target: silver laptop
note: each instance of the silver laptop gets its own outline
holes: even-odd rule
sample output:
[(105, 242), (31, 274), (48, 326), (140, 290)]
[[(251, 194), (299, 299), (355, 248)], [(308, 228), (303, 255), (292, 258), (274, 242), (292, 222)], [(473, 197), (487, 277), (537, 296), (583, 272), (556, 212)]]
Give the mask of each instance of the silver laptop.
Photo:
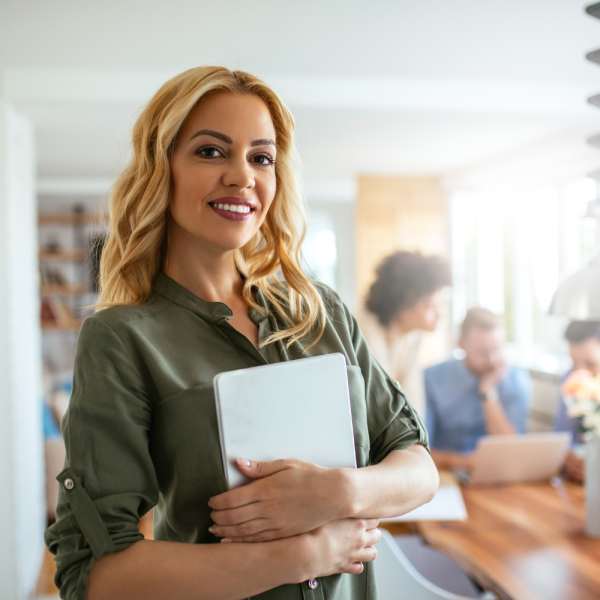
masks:
[(470, 485), (503, 484), (547, 480), (558, 474), (571, 444), (571, 432), (550, 432), (548, 433), (533, 433), (521, 435), (505, 435), (487, 436), (479, 440), (475, 453), (475, 466), (470, 473), (462, 471), (457, 472), (462, 482)]
[(222, 457), (229, 490), (250, 482), (236, 467), (236, 458), (266, 461), (287, 458), (294, 458), (332, 468), (356, 468), (353, 428), (345, 358), (341, 353), (327, 355), (221, 373), (214, 378), (214, 384)]

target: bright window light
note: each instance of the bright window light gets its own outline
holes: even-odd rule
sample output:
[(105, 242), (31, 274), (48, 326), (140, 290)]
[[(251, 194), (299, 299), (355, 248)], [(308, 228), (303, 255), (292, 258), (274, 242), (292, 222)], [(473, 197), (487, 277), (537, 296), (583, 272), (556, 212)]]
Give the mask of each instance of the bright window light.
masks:
[(548, 311), (555, 290), (565, 276), (587, 265), (596, 243), (596, 224), (594, 219), (584, 218), (588, 202), (596, 198), (598, 186), (593, 179), (586, 178), (561, 186), (547, 186), (515, 193), (488, 194), (475, 191), (456, 192), (451, 196), (450, 209), (452, 261), (454, 281), (453, 290), (453, 323), (457, 326), (470, 306), (481, 305), (505, 317), (508, 340), (515, 359), (522, 364), (556, 371), (563, 357), (562, 331), (564, 324), (554, 322)]
[(327, 269), (334, 267), (337, 261), (336, 240), (335, 232), (330, 229), (324, 229), (317, 232), (314, 238), (315, 254), (315, 260), (320, 267)]

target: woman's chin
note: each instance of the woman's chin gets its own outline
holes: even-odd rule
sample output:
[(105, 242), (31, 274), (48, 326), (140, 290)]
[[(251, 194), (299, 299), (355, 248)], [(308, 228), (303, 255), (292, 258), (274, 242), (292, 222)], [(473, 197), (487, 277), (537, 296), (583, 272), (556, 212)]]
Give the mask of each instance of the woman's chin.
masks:
[(238, 250), (245, 246), (252, 238), (254, 234), (248, 236), (239, 236), (234, 237), (228, 236), (223, 236), (223, 237), (213, 241), (212, 245), (219, 251), (224, 253), (228, 253), (233, 251)]

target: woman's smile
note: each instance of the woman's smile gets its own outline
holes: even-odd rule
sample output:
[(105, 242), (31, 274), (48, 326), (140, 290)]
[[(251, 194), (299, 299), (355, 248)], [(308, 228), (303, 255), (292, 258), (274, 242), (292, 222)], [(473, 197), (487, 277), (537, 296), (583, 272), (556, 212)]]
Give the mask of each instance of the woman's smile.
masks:
[(222, 197), (208, 203), (211, 208), (220, 216), (226, 219), (236, 221), (245, 221), (251, 219), (256, 209), (255, 201), (249, 199), (233, 197)]

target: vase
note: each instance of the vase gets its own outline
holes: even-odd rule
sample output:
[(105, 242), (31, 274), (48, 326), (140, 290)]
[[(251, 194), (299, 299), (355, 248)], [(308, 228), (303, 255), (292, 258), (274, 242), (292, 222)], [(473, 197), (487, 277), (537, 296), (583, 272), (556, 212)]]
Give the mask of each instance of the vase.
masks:
[(585, 534), (591, 537), (600, 538), (600, 435), (596, 434), (586, 445), (585, 466), (585, 484), (586, 506), (586, 517)]

